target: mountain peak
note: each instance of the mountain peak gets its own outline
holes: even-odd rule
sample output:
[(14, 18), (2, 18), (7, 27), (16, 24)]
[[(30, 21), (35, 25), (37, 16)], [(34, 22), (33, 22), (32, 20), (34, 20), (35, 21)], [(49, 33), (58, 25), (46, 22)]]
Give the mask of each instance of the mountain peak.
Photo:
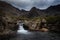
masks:
[(31, 9), (38, 9), (36, 7), (32, 7)]
[(30, 11), (34, 11), (38, 9), (36, 7), (32, 7)]

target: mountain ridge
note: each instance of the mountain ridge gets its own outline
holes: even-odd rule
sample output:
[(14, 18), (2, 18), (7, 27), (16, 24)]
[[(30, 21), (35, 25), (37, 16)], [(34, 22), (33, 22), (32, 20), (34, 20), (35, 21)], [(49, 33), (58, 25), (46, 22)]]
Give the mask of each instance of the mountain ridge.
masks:
[(41, 10), (35, 7), (32, 7), (30, 11), (23, 10), (25, 9), (20, 10), (17, 8), (6, 2), (2, 1), (0, 1), (0, 10), (1, 8), (3, 12), (6, 13), (10, 13), (14, 15), (21, 16), (25, 16), (29, 18), (32, 17), (45, 16), (49, 16), (54, 15), (52, 16), (59, 15), (60, 15), (60, 5), (52, 6), (51, 5), (48, 9), (44, 10)]

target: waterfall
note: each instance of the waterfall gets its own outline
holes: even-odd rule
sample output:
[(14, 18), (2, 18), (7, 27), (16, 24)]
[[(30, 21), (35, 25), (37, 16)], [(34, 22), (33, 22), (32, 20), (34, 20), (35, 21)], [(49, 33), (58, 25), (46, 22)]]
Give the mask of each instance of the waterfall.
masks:
[(17, 32), (20, 33), (24, 33), (25, 35), (28, 31), (29, 30), (25, 30), (23, 27), (23, 23), (19, 23), (19, 28)]

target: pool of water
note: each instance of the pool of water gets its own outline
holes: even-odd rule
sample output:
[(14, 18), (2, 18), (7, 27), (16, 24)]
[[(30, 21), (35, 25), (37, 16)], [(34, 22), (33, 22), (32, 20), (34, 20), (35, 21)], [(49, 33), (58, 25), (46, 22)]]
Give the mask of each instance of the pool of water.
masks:
[(27, 34), (21, 34), (23, 33), (17, 34), (17, 36), (16, 37), (8, 39), (11, 40), (60, 40), (60, 34), (47, 32), (30, 32)]

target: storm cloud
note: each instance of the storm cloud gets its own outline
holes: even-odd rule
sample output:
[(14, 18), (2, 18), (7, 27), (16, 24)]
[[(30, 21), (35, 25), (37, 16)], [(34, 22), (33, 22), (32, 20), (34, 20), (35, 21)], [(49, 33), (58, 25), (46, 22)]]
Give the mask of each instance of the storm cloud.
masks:
[(7, 2), (20, 9), (30, 10), (32, 7), (36, 7), (40, 9), (46, 9), (51, 6), (60, 4), (60, 0), (3, 0), (1, 1), (6, 1)]

